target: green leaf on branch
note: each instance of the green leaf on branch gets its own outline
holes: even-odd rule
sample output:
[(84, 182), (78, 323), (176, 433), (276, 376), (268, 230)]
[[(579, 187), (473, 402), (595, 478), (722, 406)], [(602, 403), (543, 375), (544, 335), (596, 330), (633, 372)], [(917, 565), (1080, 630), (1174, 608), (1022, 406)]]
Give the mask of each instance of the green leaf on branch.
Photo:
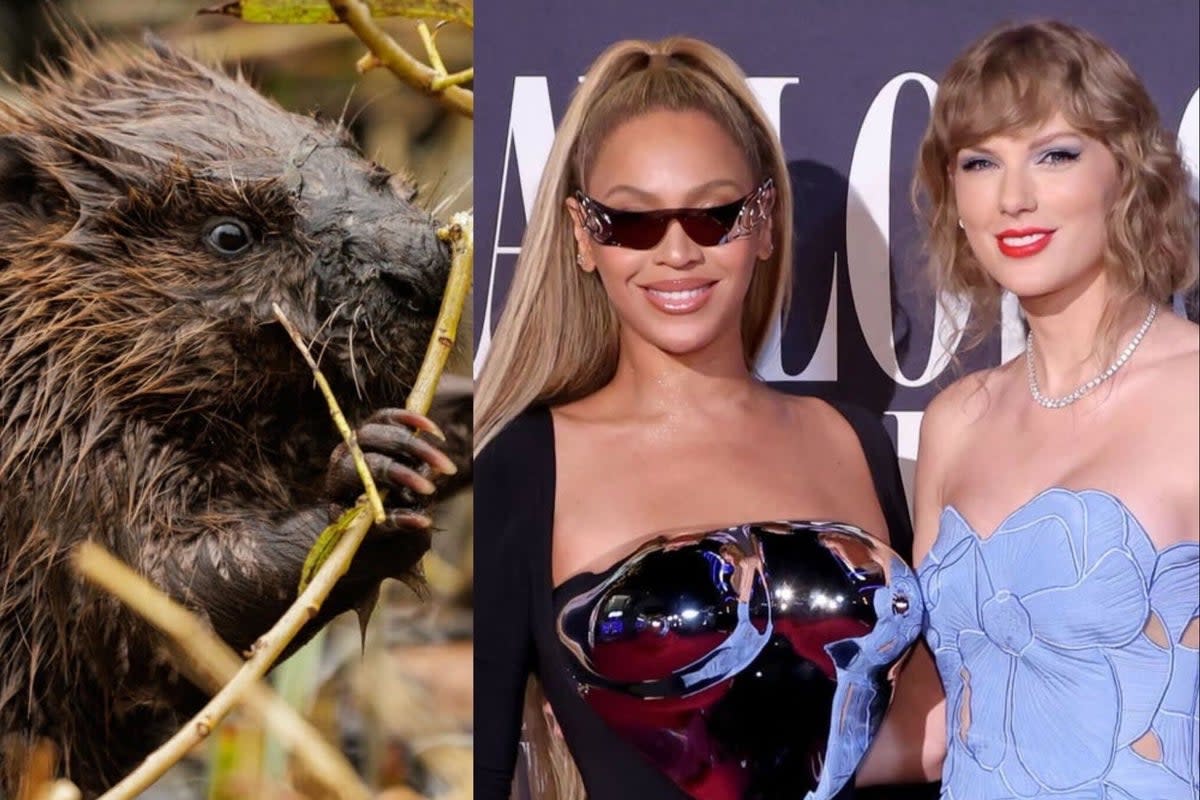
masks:
[[(220, 14), (239, 18), (247, 22), (278, 24), (314, 24), (337, 23), (339, 19), (326, 0), (233, 0), (202, 9), (199, 13)], [(473, 28), (473, 5), (455, 0), (367, 0), (373, 17), (404, 17), (418, 19), (430, 19), (462, 23)]]
[(360, 504), (353, 507), (346, 511), (334, 522), (324, 530), (310, 549), (303, 565), (298, 589), (298, 593), (303, 592), (317, 572), (327, 559), (350, 525), (360, 515), (370, 515), (372, 510), (368, 507)]

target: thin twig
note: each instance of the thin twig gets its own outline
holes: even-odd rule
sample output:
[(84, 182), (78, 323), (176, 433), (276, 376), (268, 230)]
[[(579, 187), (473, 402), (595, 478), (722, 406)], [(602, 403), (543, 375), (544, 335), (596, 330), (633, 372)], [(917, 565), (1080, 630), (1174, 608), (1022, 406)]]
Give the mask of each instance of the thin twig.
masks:
[(454, 73), (445, 75), (434, 80), (432, 87), (436, 92), (451, 86), (458, 85), (472, 81), (474, 76), (474, 69), (471, 67)]
[(316, 382), (326, 400), (332, 419), (348, 448), (370, 504), (377, 524), (383, 524), (386, 520), (386, 514), (381, 499), (354, 432), (346, 420), (327, 380), (318, 367), (300, 333), (285, 315), (278, 303), (272, 303), (273, 313), (289, 335), (313, 373)]
[[(264, 641), (260, 638), (252, 661), (244, 662), (200, 620), (94, 542), (84, 542), (75, 553), (75, 565), (84, 576), (107, 590), (170, 637), (211, 686), (223, 686), (213, 699), (166, 743), (157, 749), (132, 773), (102, 796), (102, 800), (115, 800), (135, 797), (207, 736), (240, 700), (304, 760), (312, 775), (330, 789), (335, 797), (367, 800), (371, 795), (345, 758), (326, 743), (306, 721), (259, 680), (269, 664), (263, 664), (270, 647), (257, 648)], [(338, 565), (335, 559), (349, 549), (348, 533), (328, 560), (327, 565), (291, 609), (308, 613), (322, 577), (331, 585), (339, 575), (329, 578)]]
[(417, 26), (418, 33), (426, 49), (426, 53), (429, 59), (430, 65), (439, 75), (446, 75), (447, 71), (435, 44), (433, 34), (426, 23), (422, 21)]
[(425, 94), (439, 98), (449, 107), (473, 119), (473, 92), (458, 86), (451, 86), (442, 90), (433, 89), (434, 80), (445, 75), (417, 60), (376, 24), (372, 18), (370, 8), (360, 0), (329, 0), (330, 5), (340, 20), (350, 28), (376, 58), (399, 78)]

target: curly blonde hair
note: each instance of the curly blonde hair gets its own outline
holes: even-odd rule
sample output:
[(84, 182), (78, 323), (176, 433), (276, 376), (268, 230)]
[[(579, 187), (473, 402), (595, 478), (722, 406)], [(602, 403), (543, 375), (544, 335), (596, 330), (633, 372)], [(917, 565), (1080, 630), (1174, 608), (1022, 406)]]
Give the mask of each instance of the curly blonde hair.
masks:
[(792, 198), (786, 161), (778, 137), (747, 83), (745, 75), (730, 57), (709, 43), (686, 37), (671, 37), (657, 42), (626, 40), (611, 45), (592, 64), (575, 93), (556, 134), (529, 219), (506, 305), (478, 380), (475, 404), (476, 452), (523, 409), (536, 404), (559, 405), (592, 394), (613, 378), (618, 358), (618, 320), (597, 275), (583, 272), (575, 264), (575, 241), (565, 199), (582, 186), (608, 133), (625, 121), (654, 110), (698, 110), (712, 117), (739, 146), (757, 179), (772, 177), (776, 189), (772, 218), (773, 254), (756, 266), (746, 297), (741, 329), (745, 361), (751, 365), (769, 332), (771, 323), (791, 293)]
[(941, 83), (921, 147), (913, 186), (914, 204), (925, 227), (931, 273), (940, 295), (968, 299), (974, 312), (966, 336), (967, 348), (979, 344), (996, 325), (1002, 289), (979, 264), (959, 226), (952, 181), (952, 160), (958, 151), (995, 135), (1035, 128), (1059, 112), (1076, 130), (1104, 144), (1118, 162), (1119, 196), (1108, 213), (1104, 268), (1114, 290), (1097, 332), (1096, 355), (1106, 359), (1113, 354), (1122, 312), (1135, 300), (1165, 301), (1171, 294), (1192, 288), (1197, 282), (1197, 207), (1189, 192), (1189, 180), (1174, 133), (1164, 129), (1148, 92), (1130, 66), (1115, 51), (1087, 32), (1056, 20), (1001, 26), (971, 45), (950, 66)]

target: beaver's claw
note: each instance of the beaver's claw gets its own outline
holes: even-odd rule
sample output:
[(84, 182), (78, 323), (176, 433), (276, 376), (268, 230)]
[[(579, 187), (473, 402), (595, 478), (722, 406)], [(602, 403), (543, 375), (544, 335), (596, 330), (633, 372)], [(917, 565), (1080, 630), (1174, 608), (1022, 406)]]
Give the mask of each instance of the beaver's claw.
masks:
[[(379, 489), (386, 489), (390, 495), (386, 505), (397, 510), (389, 516), (398, 516), (396, 523), (404, 527), (427, 527), (428, 523), (422, 526), (411, 510), (427, 505), (436, 489), (432, 477), (456, 474), (457, 469), (452, 460), (433, 443), (443, 435), (437, 425), (423, 415), (401, 409), (383, 409), (373, 414), (354, 432), (371, 475)], [(347, 446), (343, 442), (335, 448), (331, 456), (324, 487), (327, 498), (341, 505), (351, 505), (363, 491), (363, 485)], [(414, 431), (425, 432), (427, 436), (418, 436)]]

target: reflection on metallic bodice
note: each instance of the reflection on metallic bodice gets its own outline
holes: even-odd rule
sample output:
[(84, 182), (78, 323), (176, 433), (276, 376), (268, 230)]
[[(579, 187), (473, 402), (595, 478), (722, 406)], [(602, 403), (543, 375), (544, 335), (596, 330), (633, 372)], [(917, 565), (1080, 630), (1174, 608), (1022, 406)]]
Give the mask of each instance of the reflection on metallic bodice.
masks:
[(853, 526), (818, 522), (771, 522), (656, 538), (601, 575), (582, 575), (562, 586), (556, 626), (583, 697), (601, 717), (687, 793), (702, 800), (794, 799), (830, 800), (850, 781), (888, 705), (897, 664), (919, 633), (922, 609), (918, 583), (911, 569), (888, 548)]

